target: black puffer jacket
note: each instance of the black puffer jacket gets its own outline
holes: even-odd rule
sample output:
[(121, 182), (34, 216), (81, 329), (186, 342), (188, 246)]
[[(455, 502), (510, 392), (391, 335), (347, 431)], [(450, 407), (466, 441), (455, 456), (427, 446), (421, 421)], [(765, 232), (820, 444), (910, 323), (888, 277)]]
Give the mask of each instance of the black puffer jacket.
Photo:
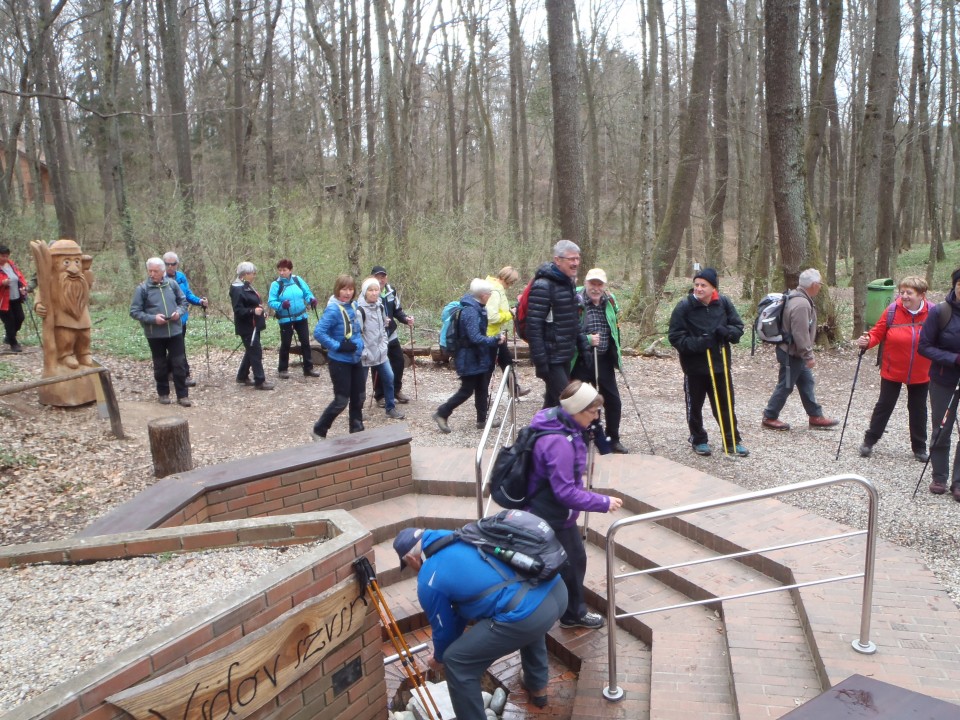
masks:
[[(714, 374), (723, 374), (723, 360), (719, 350), (720, 340), (716, 329), (720, 327), (726, 329), (720, 333), (726, 337), (722, 344), (738, 343), (744, 333), (744, 325), (732, 302), (725, 296), (719, 295), (705, 306), (691, 293), (676, 305), (671, 317), (669, 328), (669, 342), (677, 349), (682, 369), (686, 375), (710, 375), (710, 370), (706, 352), (712, 352)], [(728, 348), (727, 359), (729, 363), (731, 356)]]
[(255, 309), (262, 306), (262, 299), (258, 292), (248, 283), (239, 281), (233, 282), (230, 288), (230, 297), (234, 315), (235, 334), (239, 336), (252, 336), (254, 329), (261, 331), (266, 328), (266, 318), (265, 314), (256, 315)]
[(536, 272), (528, 298), (526, 329), (532, 361), (537, 368), (544, 368), (551, 363), (569, 365), (576, 353), (579, 334), (579, 308), (574, 280), (563, 274), (553, 262), (541, 265)]

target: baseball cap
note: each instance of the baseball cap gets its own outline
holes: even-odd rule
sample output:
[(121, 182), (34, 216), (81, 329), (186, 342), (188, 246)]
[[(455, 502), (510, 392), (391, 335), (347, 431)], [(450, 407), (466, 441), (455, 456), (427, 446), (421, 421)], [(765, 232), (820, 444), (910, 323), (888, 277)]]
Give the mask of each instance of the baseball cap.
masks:
[(373, 276), (380, 274), (388, 275), (387, 269), (382, 266), (377, 265), (373, 267), (370, 274)]
[(607, 276), (604, 270), (598, 268), (594, 268), (589, 270), (585, 278), (585, 282), (592, 280), (598, 280), (605, 284), (607, 283)]
[(423, 532), (422, 528), (405, 528), (398, 533), (394, 541), (393, 546), (397, 553), (400, 560), (400, 569), (403, 570), (406, 566), (404, 558), (418, 543)]

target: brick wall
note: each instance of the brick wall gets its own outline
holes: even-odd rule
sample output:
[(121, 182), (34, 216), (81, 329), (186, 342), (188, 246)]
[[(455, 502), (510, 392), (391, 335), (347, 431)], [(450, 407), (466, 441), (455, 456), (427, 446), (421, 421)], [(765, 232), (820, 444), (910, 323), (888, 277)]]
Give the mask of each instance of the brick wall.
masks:
[[(182, 528), (144, 531), (101, 536), (91, 540), (71, 540), (0, 548), (0, 567), (37, 562), (88, 562), (167, 552), (187, 552), (197, 549), (300, 543), (323, 538), (323, 544), (245, 587), (231, 604), (217, 603), (198, 610), (113, 657), (7, 713), (3, 720), (129, 720), (127, 713), (104, 701), (108, 696), (169, 672), (231, 644), (342, 581), (353, 577), (352, 562), (362, 555), (373, 561), (373, 537), (345, 511), (331, 511), (282, 518), (247, 519)], [(380, 628), (376, 612), (369, 607), (360, 631), (252, 716), (257, 719), (310, 720), (318, 716), (331, 720), (371, 720), (385, 716), (386, 696)], [(363, 671), (360, 679), (336, 695), (332, 685), (332, 674), (358, 657)]]

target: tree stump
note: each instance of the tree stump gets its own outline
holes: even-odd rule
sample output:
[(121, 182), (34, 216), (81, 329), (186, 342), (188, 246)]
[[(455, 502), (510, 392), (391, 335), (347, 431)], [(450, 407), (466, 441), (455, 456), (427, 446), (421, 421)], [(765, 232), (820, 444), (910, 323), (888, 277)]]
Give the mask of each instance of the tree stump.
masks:
[(192, 459), (188, 423), (186, 419), (178, 417), (169, 416), (155, 419), (148, 422), (148, 433), (155, 476), (161, 478), (171, 474), (192, 470)]

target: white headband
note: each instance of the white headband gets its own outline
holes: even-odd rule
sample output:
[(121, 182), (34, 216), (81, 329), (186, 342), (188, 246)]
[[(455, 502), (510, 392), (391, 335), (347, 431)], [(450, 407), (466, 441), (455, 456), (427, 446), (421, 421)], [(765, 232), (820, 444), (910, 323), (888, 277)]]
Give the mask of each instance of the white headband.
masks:
[(595, 400), (598, 395), (598, 391), (591, 385), (584, 382), (573, 395), (565, 399), (560, 400), (561, 407), (572, 416), (584, 410)]

